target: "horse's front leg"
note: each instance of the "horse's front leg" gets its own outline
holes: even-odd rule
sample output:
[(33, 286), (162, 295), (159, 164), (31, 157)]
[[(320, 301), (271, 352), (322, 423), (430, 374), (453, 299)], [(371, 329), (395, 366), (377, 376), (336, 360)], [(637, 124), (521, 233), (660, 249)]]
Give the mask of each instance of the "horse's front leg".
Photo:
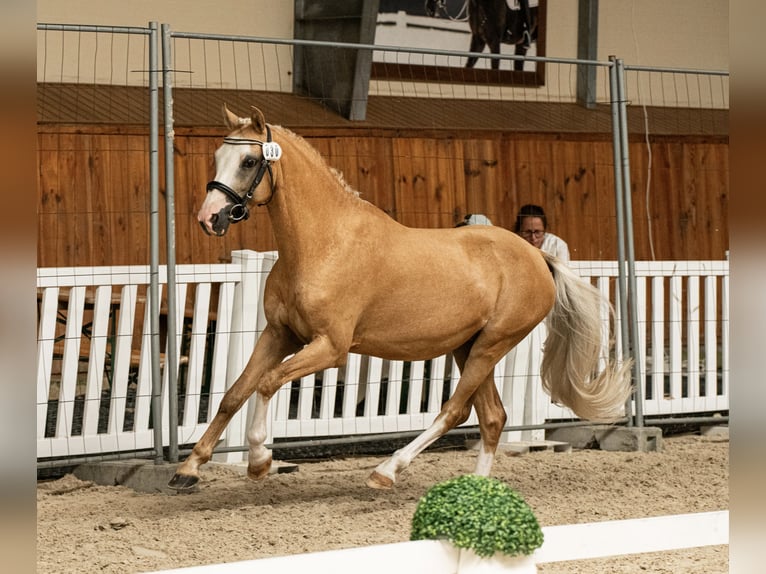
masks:
[[(528, 49), (523, 43), (519, 43), (515, 45), (514, 54), (518, 56), (526, 56)], [(515, 71), (523, 71), (524, 67), (524, 60), (514, 60), (513, 65)]]
[(268, 403), (271, 398), (285, 383), (322, 370), (344, 364), (347, 358), (348, 348), (342, 345), (335, 345), (328, 337), (321, 336), (316, 338), (293, 356), (266, 373), (258, 384), (254, 416), (247, 434), (249, 446), (247, 475), (250, 479), (257, 480), (264, 478), (269, 472), (272, 462), (271, 450), (264, 446), (267, 434), (267, 421)]
[(258, 382), (266, 372), (280, 363), (284, 357), (296, 350), (297, 346), (286, 334), (280, 333), (269, 324), (258, 340), (250, 359), (238, 379), (226, 392), (216, 414), (203, 435), (195, 445), (190, 455), (178, 467), (175, 474), (169, 482), (169, 487), (179, 490), (191, 489), (199, 480), (199, 467), (209, 461), (218, 440), (233, 416), (242, 406), (257, 388)]
[[(477, 34), (472, 35), (472, 36), (469, 48), (469, 52), (481, 53), (485, 49), (486, 43), (482, 37)], [(465, 68), (473, 68), (478, 61), (478, 57), (474, 56), (470, 56), (467, 60)]]
[[(490, 53), (499, 55), (500, 53), (501, 43), (502, 31), (494, 37), (496, 38), (489, 42)], [(499, 70), (500, 64), (500, 59), (492, 59), (491, 64), (491, 68), (494, 70)]]

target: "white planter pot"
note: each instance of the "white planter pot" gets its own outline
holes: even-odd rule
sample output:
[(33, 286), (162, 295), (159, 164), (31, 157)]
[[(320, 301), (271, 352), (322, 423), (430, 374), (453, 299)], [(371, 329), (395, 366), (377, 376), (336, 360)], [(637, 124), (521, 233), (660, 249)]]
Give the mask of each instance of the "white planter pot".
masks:
[(460, 549), (459, 552), (457, 574), (537, 574), (537, 566), (535, 561), (532, 556), (510, 556), (496, 552), (493, 556), (487, 558), (478, 556), (472, 549)]

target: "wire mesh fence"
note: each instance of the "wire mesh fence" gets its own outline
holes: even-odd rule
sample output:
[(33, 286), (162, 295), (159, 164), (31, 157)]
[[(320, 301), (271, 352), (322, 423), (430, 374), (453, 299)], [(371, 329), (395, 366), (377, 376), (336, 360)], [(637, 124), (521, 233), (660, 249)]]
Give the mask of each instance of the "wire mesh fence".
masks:
[[(175, 219), (178, 263), (192, 265), (228, 265), (237, 249), (274, 250), (267, 213), (254, 211), (251, 220), (215, 244), (199, 232), (195, 217), (212, 170), (212, 155), (222, 136), (221, 107), (224, 103), (243, 115), (256, 104), (271, 122), (286, 126), (306, 137), (355, 189), (400, 222), (419, 227), (451, 227), (469, 213), (484, 213), (496, 224), (513, 230), (518, 206), (528, 202), (545, 206), (553, 230), (568, 240), (575, 261), (614, 261), (617, 252), (612, 102), (609, 73), (614, 64), (528, 56), (524, 61), (545, 72), (541, 78), (504, 84), (494, 79), (490, 60), (501, 59), (501, 71), (512, 69), (517, 56), (479, 56), (485, 63), (466, 73), (464, 52), (171, 32), (166, 68), (172, 81), (173, 99), (164, 103), (174, 122)], [(38, 107), (41, 177), (39, 267), (44, 268), (86, 268), (146, 265), (150, 258), (151, 177), (149, 136), (150, 108), (149, 39), (145, 29), (40, 25), (38, 35)], [(638, 260), (722, 260), (728, 248), (727, 193), (728, 75), (724, 73), (625, 67), (635, 233)], [(116, 445), (106, 434), (137, 431), (133, 414), (140, 402), (145, 431), (150, 429), (146, 362), (120, 362), (122, 383), (110, 378), (110, 329), (119, 325), (119, 312), (99, 320), (94, 354), (82, 352), (89, 336), (81, 330), (90, 318), (56, 326), (50, 317), (87, 308), (49, 303), (56, 285), (71, 296), (79, 286), (58, 282), (41, 284), (40, 340), (38, 405), (41, 452), (81, 454), (93, 447), (67, 445)], [(666, 415), (720, 411), (728, 394), (728, 289), (703, 271), (683, 287), (661, 288), (668, 275), (663, 267), (655, 278), (639, 281), (641, 336), (635, 344), (650, 411)], [(349, 363), (357, 370), (325, 373), (284, 387), (274, 413), (283, 439), (312, 428), (314, 433), (392, 430), (385, 418), (403, 432), (402, 415), (422, 426), (432, 419), (456, 379), (452, 358), (393, 366), (363, 357)], [(180, 325), (177, 365), (182, 442), (195, 440), (212, 414), (214, 405), (242, 365), (231, 357), (232, 322), (210, 322), (210, 313), (220, 312), (215, 294), (222, 287), (233, 298), (234, 282), (206, 279), (190, 285), (178, 302)], [(572, 416), (543, 401), (534, 413), (519, 411), (512, 419), (524, 428)], [(510, 361), (497, 376), (516, 400), (530, 373)], [(583, 65), (597, 70), (589, 107), (576, 100)], [(145, 312), (134, 313), (129, 339), (139, 341), (149, 329)], [(248, 416), (246, 411), (234, 423), (229, 446), (241, 448)], [(582, 273), (602, 282), (614, 302), (617, 291), (615, 275), (592, 273), (587, 266)], [(152, 441), (123, 437), (115, 450), (146, 448)], [(702, 317), (694, 314), (697, 280), (703, 282), (705, 307)], [(57, 355), (54, 350), (60, 336), (76, 341)], [(148, 347), (130, 348), (148, 361)], [(211, 383), (215, 370), (223, 369), (220, 382)], [(95, 299), (98, 285), (83, 293)], [(344, 386), (352, 378), (365, 388)], [(69, 371), (81, 377), (64, 381)]]

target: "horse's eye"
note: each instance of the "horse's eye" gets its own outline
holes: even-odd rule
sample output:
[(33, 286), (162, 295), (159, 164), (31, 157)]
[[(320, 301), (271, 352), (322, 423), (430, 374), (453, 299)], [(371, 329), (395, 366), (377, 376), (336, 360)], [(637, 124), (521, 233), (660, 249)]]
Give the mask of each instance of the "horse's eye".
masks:
[(242, 167), (246, 169), (251, 169), (255, 167), (256, 163), (256, 159), (252, 158), (247, 158), (242, 162)]

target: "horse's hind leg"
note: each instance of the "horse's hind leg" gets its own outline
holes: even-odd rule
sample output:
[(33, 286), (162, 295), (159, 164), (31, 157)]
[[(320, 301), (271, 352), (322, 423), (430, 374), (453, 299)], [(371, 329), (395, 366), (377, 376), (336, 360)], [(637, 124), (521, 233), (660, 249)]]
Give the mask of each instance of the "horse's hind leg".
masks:
[(255, 391), (259, 381), (265, 372), (279, 365), (283, 358), (296, 350), (297, 346), (286, 337), (278, 335), (273, 328), (267, 326), (257, 343), (250, 360), (237, 380), (226, 392), (216, 414), (203, 435), (195, 445), (190, 456), (180, 464), (169, 483), (170, 487), (179, 490), (191, 489), (199, 480), (199, 467), (210, 460), (215, 445), (232, 417)]
[(489, 377), (476, 391), (473, 398), (473, 403), (479, 422), (481, 438), (475, 473), (482, 476), (489, 476), (493, 464), (496, 451), (507, 417), (504, 406), (494, 383), (493, 377)]
[[(461, 370), (461, 379), (452, 397), (444, 403), (441, 411), (431, 426), (403, 448), (398, 450), (388, 459), (376, 467), (367, 481), (368, 486), (381, 489), (392, 488), (397, 476), (415, 457), (448, 431), (467, 420), (476, 396), (477, 389), (487, 386), (494, 388), (493, 368), (500, 355), (495, 358), (494, 354), (475, 359), (465, 368), (466, 360), (471, 350), (472, 343), (468, 343), (455, 351), (454, 356)], [(484, 397), (486, 393), (482, 392), (477, 395), (482, 401), (482, 406), (476, 411), (479, 417), (485, 417), (489, 411), (486, 405), (495, 404)], [(502, 431), (504, 418), (499, 427)], [(481, 431), (483, 440), (485, 432)], [(490, 439), (488, 444), (493, 444)], [(499, 403), (501, 410), (503, 405)]]

